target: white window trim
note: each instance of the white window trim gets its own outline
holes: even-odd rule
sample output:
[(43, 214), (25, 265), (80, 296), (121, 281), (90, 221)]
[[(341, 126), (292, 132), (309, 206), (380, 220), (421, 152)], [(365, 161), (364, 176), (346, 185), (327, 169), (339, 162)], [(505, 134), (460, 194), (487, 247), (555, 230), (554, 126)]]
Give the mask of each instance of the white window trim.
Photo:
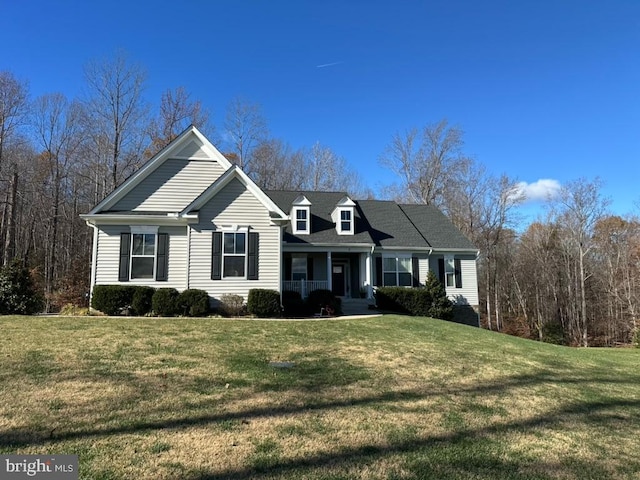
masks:
[[(311, 222), (310, 207), (306, 206), (294, 206), (292, 209), (291, 220), (292, 226), (292, 230), (294, 234), (310, 234), (310, 224)], [(300, 211), (306, 211), (306, 218), (305, 222), (306, 228), (304, 229), (298, 229), (298, 225), (297, 212)]]
[[(410, 285), (404, 286), (406, 288), (411, 288), (413, 285), (413, 268), (412, 255), (405, 253), (388, 253), (382, 255), (382, 278), (383, 286), (401, 286), (399, 280), (399, 276), (400, 272), (398, 267), (399, 259), (409, 259), (409, 272), (412, 280)], [(395, 285), (386, 285), (385, 280), (385, 273), (391, 273), (391, 271), (386, 271), (384, 266), (385, 264), (385, 259), (389, 258), (394, 259), (395, 261), (395, 269), (396, 281)]]
[[(444, 255), (444, 267), (445, 273), (444, 271), (445, 281), (445, 288), (456, 288), (456, 283), (455, 260), (455, 255)], [(452, 284), (449, 286), (449, 279), (451, 275), (452, 280)]]
[[(130, 226), (131, 240), (129, 258), (129, 280), (137, 282), (147, 282), (151, 283), (156, 281), (158, 241), (158, 234), (159, 226)], [(133, 258), (140, 258), (151, 257), (151, 255), (134, 255), (133, 251), (134, 239), (134, 235), (149, 235), (154, 234), (154, 243), (153, 266), (152, 276), (149, 278), (137, 278), (133, 277)]]
[[(221, 279), (238, 280), (246, 280), (248, 275), (248, 249), (249, 251), (248, 243), (249, 239), (248, 234), (250, 228), (236, 225), (232, 225), (230, 226), (222, 226), (218, 231), (222, 232), (222, 240), (221, 263)], [(232, 256), (239, 257), (243, 254), (226, 254), (224, 251), (224, 235), (227, 233), (235, 233), (233, 234), (241, 233), (245, 235), (244, 271), (244, 276), (225, 276), (224, 274), (225, 256)]]
[[(354, 233), (355, 213), (355, 209), (352, 207), (345, 207), (343, 208), (338, 208), (337, 223), (336, 222), (337, 232), (340, 235), (353, 235)], [(348, 230), (342, 230), (342, 212), (349, 212), (350, 216), (350, 221), (349, 219), (350, 227)]]

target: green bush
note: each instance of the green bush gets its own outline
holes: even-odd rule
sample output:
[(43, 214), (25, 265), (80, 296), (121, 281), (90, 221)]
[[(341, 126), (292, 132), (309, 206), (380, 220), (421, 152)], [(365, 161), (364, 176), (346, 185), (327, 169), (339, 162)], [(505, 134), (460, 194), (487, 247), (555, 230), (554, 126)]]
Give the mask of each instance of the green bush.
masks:
[(635, 348), (640, 348), (640, 329), (636, 329), (634, 334), (633, 335), (632, 343)]
[(134, 292), (132, 297), (131, 306), (134, 314), (140, 316), (144, 316), (150, 313), (152, 309), (152, 299), (155, 292), (155, 288), (147, 286), (134, 286)]
[(274, 290), (262, 289), (250, 289), (247, 302), (247, 309), (250, 314), (260, 317), (279, 317), (281, 313), (280, 293)]
[(308, 316), (310, 313), (308, 305), (302, 298), (300, 293), (296, 291), (286, 290), (282, 292), (282, 303), (285, 317), (301, 317)]
[(0, 271), (0, 314), (18, 314), (29, 315), (37, 313), (43, 309), (44, 305), (43, 297), (36, 290), (34, 283), (28, 270), (20, 261), (16, 259), (4, 267)]
[(152, 309), (155, 314), (159, 316), (172, 316), (178, 313), (178, 302), (179, 292), (174, 288), (159, 288), (154, 292), (152, 299)]
[(125, 310), (131, 307), (135, 290), (135, 286), (113, 285), (96, 285), (93, 290), (91, 302), (91, 307), (110, 316), (119, 315)]
[(387, 310), (415, 316), (426, 316), (450, 321), (453, 317), (453, 303), (448, 299), (444, 288), (432, 272), (430, 272), (424, 287), (420, 288), (390, 287), (379, 287), (376, 291), (376, 302), (378, 307), (382, 310)]
[(451, 320), (454, 315), (454, 304), (447, 296), (444, 285), (440, 282), (436, 275), (433, 271), (429, 271), (424, 288), (427, 292), (426, 301), (430, 301), (430, 304), (427, 310), (429, 317), (446, 320)]
[(337, 315), (342, 314), (341, 299), (335, 296), (330, 290), (322, 289), (318, 289), (310, 292), (307, 301), (308, 308), (310, 309), (311, 313), (320, 313), (321, 309), (331, 310), (328, 312)]
[(226, 316), (235, 317), (242, 315), (244, 312), (244, 299), (241, 295), (229, 294), (222, 295), (218, 304), (218, 309), (220, 313)]
[(178, 303), (180, 311), (183, 315), (193, 317), (204, 316), (208, 314), (210, 310), (209, 305), (209, 296), (206, 291), (198, 289), (187, 289), (180, 293), (178, 299)]

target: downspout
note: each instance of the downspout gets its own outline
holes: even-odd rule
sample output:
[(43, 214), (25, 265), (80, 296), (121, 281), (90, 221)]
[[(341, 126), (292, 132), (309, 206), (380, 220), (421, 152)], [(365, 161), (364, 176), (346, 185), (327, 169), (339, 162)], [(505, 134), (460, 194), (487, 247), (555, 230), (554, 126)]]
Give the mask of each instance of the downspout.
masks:
[(97, 261), (98, 239), (98, 227), (94, 224), (86, 223), (93, 228), (93, 233), (92, 257), (91, 268), (90, 290), (89, 295), (89, 311), (92, 311), (91, 306), (93, 291), (95, 285), (97, 273)]
[(190, 251), (191, 253), (191, 227), (188, 223), (187, 226), (187, 254), (186, 277), (186, 289), (190, 289), (190, 272), (191, 256)]

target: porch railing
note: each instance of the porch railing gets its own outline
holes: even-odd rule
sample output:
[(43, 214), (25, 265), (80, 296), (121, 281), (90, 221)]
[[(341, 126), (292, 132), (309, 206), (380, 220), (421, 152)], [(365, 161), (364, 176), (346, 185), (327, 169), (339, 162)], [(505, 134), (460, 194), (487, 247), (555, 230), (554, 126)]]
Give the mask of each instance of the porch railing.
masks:
[(310, 292), (315, 290), (322, 289), (328, 289), (328, 281), (320, 280), (299, 280), (295, 281), (283, 281), (283, 290), (287, 290), (294, 291), (298, 292), (304, 298), (306, 298)]

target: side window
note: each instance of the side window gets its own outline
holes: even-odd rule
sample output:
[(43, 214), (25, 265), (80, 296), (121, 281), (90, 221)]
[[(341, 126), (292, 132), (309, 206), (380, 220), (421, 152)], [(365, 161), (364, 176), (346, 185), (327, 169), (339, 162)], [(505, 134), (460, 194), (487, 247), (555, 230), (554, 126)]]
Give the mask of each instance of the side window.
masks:
[(246, 251), (246, 235), (243, 231), (242, 233), (224, 233), (223, 264), (223, 277), (245, 277)]
[(156, 234), (140, 233), (133, 233), (132, 238), (131, 263), (130, 274), (130, 279), (154, 279), (156, 246)]
[(403, 256), (396, 257), (383, 257), (383, 276), (384, 286), (412, 286), (413, 282), (412, 269), (412, 262), (411, 257)]

